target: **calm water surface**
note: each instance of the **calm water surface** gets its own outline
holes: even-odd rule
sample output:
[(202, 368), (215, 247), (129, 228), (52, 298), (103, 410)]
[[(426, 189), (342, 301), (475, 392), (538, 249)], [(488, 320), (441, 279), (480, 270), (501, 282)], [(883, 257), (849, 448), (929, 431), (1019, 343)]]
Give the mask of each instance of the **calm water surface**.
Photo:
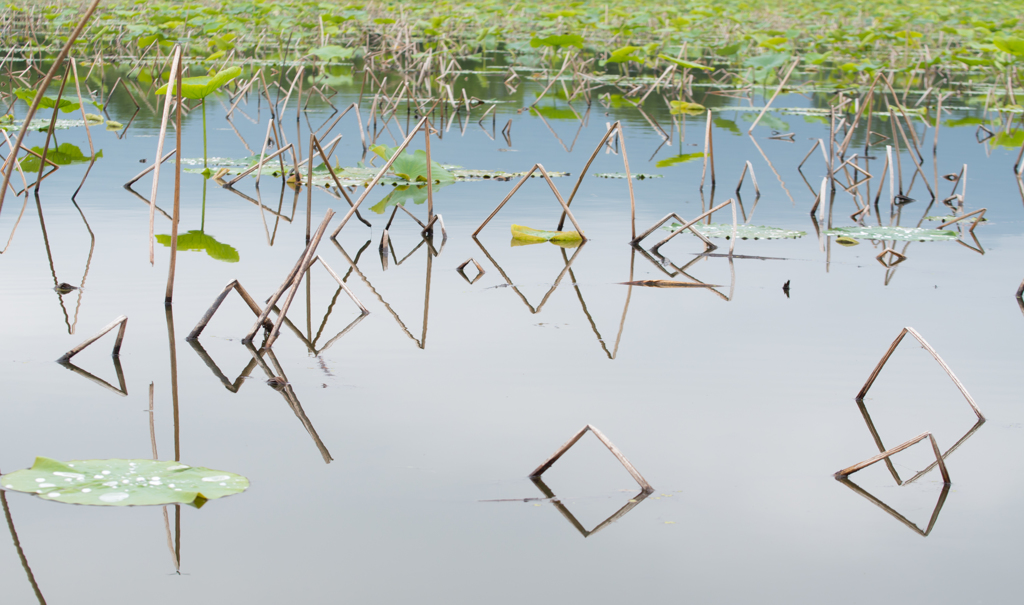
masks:
[[(394, 250), (385, 272), (377, 249), (387, 216), (364, 210), (372, 229), (354, 220), (318, 251), (371, 312), (364, 318), (319, 265), (305, 279), (272, 354), (292, 391), (276, 392), (240, 341), (254, 317), (233, 293), (194, 346), (184, 339), (223, 286), (236, 278), (261, 302), (277, 288), (305, 246), (306, 198), (268, 176), (236, 187), (264, 208), (207, 180), (196, 174), (183, 174), (181, 231), (200, 230), (237, 250), (238, 262), (223, 262), (201, 251), (179, 251), (174, 307), (163, 307), (169, 248), (157, 244), (155, 267), (147, 259), (148, 207), (120, 185), (154, 160), (159, 120), (144, 109), (123, 136), (94, 127), (94, 143), (103, 153), (74, 201), (86, 165), (63, 166), (30, 199), (0, 267), (0, 376), (4, 433), (0, 453), (3, 473), (30, 466), (37, 455), (61, 459), (154, 457), (240, 473), (252, 481), (249, 491), (202, 507), (108, 509), (62, 505), (15, 492), (3, 494), (10, 536), (0, 541), (0, 578), (6, 603), (348, 602), (489, 603), (617, 602), (637, 598), (708, 603), (1008, 602), (1016, 592), (1024, 525), (1024, 411), (1020, 407), (1023, 317), (1014, 293), (1023, 275), (1024, 201), (1012, 168), (1018, 150), (976, 142), (974, 127), (942, 128), (936, 159), (929, 154), (934, 130), (918, 121), (928, 179), (968, 166), (966, 211), (986, 208), (989, 221), (958, 242), (895, 243), (908, 259), (890, 270), (876, 262), (880, 241), (845, 247), (817, 233), (808, 213), (826, 168), (818, 154), (796, 167), (827, 124), (780, 112), (748, 136), (747, 100), (708, 97), (722, 107), (714, 131), (717, 190), (700, 192), (701, 160), (657, 168), (666, 157), (703, 151), (703, 118), (672, 119), (659, 99), (647, 115), (673, 136), (668, 144), (636, 109), (576, 105), (581, 120), (518, 113), (543, 87), (528, 83), (482, 122), (457, 118), (431, 146), (435, 160), (468, 168), (521, 172), (536, 163), (575, 175), (555, 180), (565, 195), (610, 122), (623, 120), (631, 170), (663, 177), (634, 181), (639, 231), (673, 211), (688, 219), (730, 197), (746, 160), (754, 167), (762, 196), (745, 183), (739, 221), (808, 232), (797, 240), (738, 240), (734, 254), (699, 257), (699, 240), (684, 234), (661, 249), (668, 263), (631, 247), (627, 182), (593, 175), (623, 170), (620, 154), (600, 153), (572, 207), (590, 241), (575, 250), (547, 244), (510, 247), (510, 223), (553, 229), (559, 209), (544, 181), (531, 180), (474, 241), (470, 235), (515, 183), (495, 181), (455, 183), (434, 194), (449, 237), (422, 244), (416, 224), (399, 213), (390, 232)], [(937, 469), (900, 487), (882, 463), (852, 476), (859, 491), (833, 479), (833, 472), (878, 453), (865, 412), (887, 448), (930, 430), (944, 452), (969, 434), (947, 461), (953, 485), (945, 491)], [(209, 156), (241, 158), (258, 151), (270, 114), (252, 98), (232, 117), (241, 139), (223, 118), (229, 102), (210, 100)], [(888, 346), (905, 325), (917, 329), (955, 371), (989, 421), (981, 425), (945, 373), (916, 341), (904, 340), (859, 409), (853, 397)], [(601, 429), (656, 489), (646, 500), (627, 471), (589, 434), (543, 477), (556, 505), (526, 475), (588, 422)], [(108, 336), (75, 357), (74, 364), (111, 388), (53, 361), (122, 313), (130, 318), (120, 360), (126, 393), (120, 394)], [(332, 110), (315, 102), (296, 124), (293, 101), (284, 118), (286, 137), (303, 145)], [(899, 219), (904, 227), (950, 210), (930, 199), (918, 178)], [(350, 167), (363, 157), (357, 124), (345, 117), (334, 132), (345, 134), (334, 158)], [(892, 458), (903, 481), (935, 460), (923, 442)], [(718, 287), (659, 289), (621, 285), (631, 280), (692, 278)], [(200, 111), (185, 119), (185, 157), (202, 156)], [(312, 223), (348, 205), (318, 188), (312, 196)], [(832, 208), (833, 226), (853, 226), (854, 198), (839, 189)], [(8, 195), (0, 219), (0, 233), (6, 241), (25, 199)], [(792, 94), (775, 100), (778, 107), (821, 106), (823, 97)], [(170, 213), (174, 172), (165, 169), (157, 205)], [(501, 95), (501, 78), (475, 77), (481, 98)], [(455, 268), (471, 257), (486, 271), (471, 285)], [(83, 128), (57, 132), (57, 140), (88, 148)], [(110, 117), (127, 124), (134, 107), (116, 96)], [(882, 142), (863, 168), (879, 176), (886, 153)], [(339, 108), (358, 99), (358, 86), (331, 99)], [(377, 140), (392, 145), (402, 137), (394, 122)], [(632, 503), (625, 516), (587, 536), (606, 519)], [(170, 233), (170, 221), (157, 212), (156, 233)], [(82, 287), (58, 296), (54, 280)], [(783, 125), (794, 141), (767, 138)], [(148, 176), (134, 186), (145, 199), (151, 186)], [(890, 221), (885, 184), (880, 219)], [(982, 113), (955, 109), (946, 120)], [(511, 147), (500, 134), (511, 118)], [(953, 186), (939, 179), (942, 198)]]

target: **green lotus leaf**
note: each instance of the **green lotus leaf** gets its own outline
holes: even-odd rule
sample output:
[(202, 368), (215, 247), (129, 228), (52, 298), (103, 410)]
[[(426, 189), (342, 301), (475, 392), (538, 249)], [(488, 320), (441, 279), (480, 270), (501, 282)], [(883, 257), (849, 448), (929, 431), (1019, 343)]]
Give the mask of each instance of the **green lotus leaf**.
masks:
[(570, 109), (566, 108), (564, 109), (551, 106), (534, 106), (529, 110), (532, 115), (540, 115), (547, 119), (564, 120), (579, 120), (579, 115)]
[(954, 231), (906, 227), (886, 227), (882, 226), (870, 227), (856, 227), (850, 227), (829, 229), (825, 231), (825, 235), (850, 237), (856, 239), (883, 240), (908, 241), (943, 241), (957, 239), (957, 235)]
[(101, 506), (132, 506), (184, 504), (200, 507), (207, 501), (243, 492), (250, 486), (245, 477), (232, 473), (187, 465), (172, 461), (110, 459), (106, 460), (72, 460), (65, 463), (45, 457), (37, 457), (31, 468), (11, 472), (0, 477), (2, 489), (34, 494), (43, 499), (73, 504)]
[[(943, 223), (951, 221), (956, 219), (960, 217), (949, 215), (942, 216), (925, 216), (924, 220)], [(986, 222), (989, 220), (983, 217), (979, 219), (976, 217), (970, 219), (966, 222), (970, 223), (976, 220), (980, 222)]]
[(700, 158), (703, 158), (705, 154), (701, 151), (696, 153), (685, 154), (668, 157), (656, 163), (656, 168), (663, 168), (673, 166), (673, 165), (690, 161)]
[[(81, 149), (76, 145), (69, 143), (62, 143), (55, 149), (50, 149), (46, 155), (47, 160), (59, 165), (68, 165), (89, 162), (94, 158), (89, 156), (85, 156)], [(20, 160), (20, 164), (23, 170), (29, 172), (38, 172), (40, 168), (41, 159), (33, 155), (27, 155)], [(44, 149), (40, 146), (38, 147), (32, 147), (32, 151), (41, 155)], [(95, 159), (103, 157), (102, 150), (98, 150), (95, 155)]]
[(1002, 37), (993, 39), (993, 43), (998, 49), (1010, 54), (1017, 56), (1024, 56), (1024, 39), (1015, 37)]
[[(634, 173), (629, 175), (632, 179), (639, 180), (644, 180), (658, 178), (662, 178), (662, 175), (658, 174), (638, 173)], [(594, 175), (599, 178), (614, 179), (626, 179), (627, 177), (626, 173), (598, 173)]]
[[(805, 232), (765, 226), (738, 224), (736, 227), (737, 239), (797, 239), (806, 235)], [(724, 224), (709, 224), (697, 223), (692, 226), (703, 235), (710, 238), (728, 239), (732, 237), (733, 227), (732, 223)], [(661, 228), (668, 231), (674, 231), (683, 225), (679, 223), (672, 223)]]
[[(177, 251), (192, 251), (203, 250), (213, 259), (231, 263), (238, 262), (240, 258), (238, 252), (230, 245), (218, 242), (215, 238), (198, 230), (192, 230), (177, 236)], [(155, 236), (158, 243), (167, 247), (171, 245), (171, 237), (168, 233)]]
[(342, 61), (351, 59), (355, 54), (357, 48), (351, 47), (345, 47), (334, 45), (327, 45), (311, 51), (310, 53), (325, 61)]
[(566, 34), (562, 35), (556, 35), (542, 38), (536, 37), (531, 38), (530, 42), (530, 46), (534, 48), (545, 46), (563, 48), (569, 46), (573, 46), (582, 49), (584, 44), (584, 38), (577, 34)]
[(633, 61), (639, 63), (643, 63), (644, 59), (633, 54), (636, 50), (641, 50), (641, 47), (627, 45), (612, 52), (605, 62), (608, 63), (623, 63), (629, 61)]
[(580, 233), (576, 231), (553, 231), (539, 230), (519, 225), (513, 224), (511, 227), (511, 233), (514, 240), (526, 242), (544, 242), (548, 241), (559, 242), (577, 242), (582, 240)]
[[(79, 103), (62, 98), (58, 101), (56, 97), (43, 96), (39, 105), (40, 109), (52, 109), (56, 106), (63, 113), (70, 113), (82, 107)], [(34, 101), (37, 92), (33, 89), (19, 88), (14, 91), (16, 97), (30, 104)]]
[(702, 115), (706, 110), (705, 106), (698, 103), (695, 103), (683, 101), (670, 101), (670, 113), (677, 115), (683, 114), (688, 115)]
[(658, 54), (659, 58), (675, 64), (681, 67), (686, 68), (705, 70), (710, 70), (713, 68), (701, 64), (671, 57), (664, 54)]
[[(390, 170), (397, 176), (409, 182), (415, 182), (419, 181), (426, 182), (427, 178), (427, 156), (423, 150), (418, 150), (410, 154), (406, 151), (402, 152), (392, 164)], [(435, 182), (444, 183), (449, 183), (455, 180), (454, 176), (440, 164), (435, 161), (430, 161), (431, 177)], [(372, 151), (385, 160), (389, 159), (395, 154), (395, 149), (384, 145), (373, 146)]]
[[(235, 66), (218, 72), (216, 75), (208, 76), (201, 76), (182, 78), (182, 97), (192, 99), (203, 99), (227, 83), (241, 74), (241, 67)], [(167, 83), (156, 91), (157, 96), (166, 94), (167, 88), (172, 83)]]

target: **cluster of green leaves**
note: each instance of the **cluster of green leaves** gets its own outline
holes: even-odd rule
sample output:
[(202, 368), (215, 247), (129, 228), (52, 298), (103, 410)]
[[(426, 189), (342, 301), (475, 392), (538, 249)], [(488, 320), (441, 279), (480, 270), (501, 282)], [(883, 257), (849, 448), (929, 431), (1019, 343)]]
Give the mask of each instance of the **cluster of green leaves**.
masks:
[[(324, 62), (348, 61), (372, 49), (385, 64), (401, 39), (412, 39), (419, 57), (427, 51), (443, 56), (463, 57), (487, 50), (510, 50), (517, 56), (577, 52), (595, 55), (604, 66), (631, 63), (652, 67), (678, 60), (684, 68), (698, 68), (712, 62), (751, 69), (757, 77), (799, 55), (807, 65), (838, 67), (854, 78), (891, 66), (940, 65), (961, 69), (988, 67), (999, 69), (1018, 63), (1024, 55), (1024, 35), (1018, 2), (936, 3), (926, 0), (880, 0), (870, 3), (831, 3), (820, 0), (684, 0), (653, 4), (642, 0), (611, 0), (603, 2), (521, 0), (512, 4), (490, 0), (463, 3), (452, 0), (374, 0), (334, 3), (313, 0), (223, 0), (207, 3), (133, 0), (104, 3), (87, 33), (84, 55), (107, 52), (112, 57), (128, 43), (138, 49), (184, 43), (193, 59), (215, 61), (225, 56), (294, 59), (306, 57)], [(33, 47), (55, 47), (76, 23), (79, 11), (58, 0), (13, 0), (6, 9), (36, 23), (10, 42), (30, 42)]]

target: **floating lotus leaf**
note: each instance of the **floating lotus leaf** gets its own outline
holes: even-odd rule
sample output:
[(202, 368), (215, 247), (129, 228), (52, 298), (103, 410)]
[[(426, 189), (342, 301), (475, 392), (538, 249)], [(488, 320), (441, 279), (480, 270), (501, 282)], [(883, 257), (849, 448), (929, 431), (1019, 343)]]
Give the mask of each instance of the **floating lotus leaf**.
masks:
[[(202, 76), (182, 78), (181, 82), (182, 86), (182, 97), (192, 99), (203, 99), (227, 83), (241, 74), (241, 67), (235, 66), (230, 68), (223, 70), (212, 76)], [(157, 96), (166, 94), (168, 85), (166, 84), (156, 91)]]
[(683, 101), (671, 101), (670, 104), (671, 108), (670, 113), (678, 115), (682, 114), (689, 115), (702, 115), (706, 110), (705, 106), (698, 103), (694, 103)]
[[(765, 226), (758, 226), (738, 224), (736, 228), (737, 238), (742, 239), (795, 239), (805, 236), (805, 232)], [(730, 239), (732, 236), (733, 224), (705, 224), (697, 223), (692, 227), (708, 238), (719, 238)], [(670, 231), (674, 231), (682, 226), (679, 222), (661, 228)]]
[[(392, 164), (390, 170), (397, 176), (409, 182), (427, 182), (427, 154), (422, 150), (418, 150), (412, 153), (404, 150)], [(455, 178), (451, 173), (434, 160), (430, 162), (431, 179), (437, 183), (453, 182)], [(373, 146), (372, 151), (382, 158), (388, 160), (395, 154), (395, 150), (385, 145)]]
[(883, 240), (908, 241), (941, 241), (957, 239), (957, 234), (952, 231), (943, 230), (905, 227), (883, 227), (851, 227), (830, 229), (825, 231), (825, 235), (836, 236), (844, 236), (856, 239)]
[(352, 59), (356, 51), (356, 47), (345, 47), (334, 45), (327, 45), (311, 51), (310, 54), (314, 55), (323, 60), (328, 61), (342, 61)]
[(3, 489), (34, 494), (44, 499), (74, 504), (102, 506), (129, 506), (187, 504), (200, 508), (206, 501), (243, 492), (250, 486), (245, 477), (232, 473), (191, 466), (172, 461), (110, 459), (106, 460), (73, 460), (66, 463), (38, 456), (31, 468), (15, 471), (0, 477), (0, 485)]
[(552, 231), (538, 230), (519, 225), (513, 224), (511, 227), (512, 239), (524, 242), (544, 242), (548, 241), (557, 242), (578, 242), (582, 240), (581, 235), (576, 231)]
[(538, 115), (548, 119), (559, 120), (579, 120), (580, 116), (569, 108), (564, 109), (551, 106), (535, 106), (529, 109), (532, 115)]
[[(103, 157), (102, 150), (97, 150), (95, 157), (85, 156), (79, 147), (70, 143), (62, 143), (55, 149), (50, 149), (46, 155), (47, 160), (53, 162), (58, 165), (67, 165), (86, 162)], [(33, 155), (27, 155), (20, 160), (21, 168), (28, 172), (38, 172), (40, 168), (41, 159)], [(32, 147), (32, 151), (41, 155), (44, 149), (40, 146), (38, 147)]]
[[(238, 252), (230, 245), (218, 242), (214, 237), (206, 234), (202, 231), (194, 230), (177, 236), (177, 251), (185, 251), (204, 250), (212, 258), (226, 262), (238, 262), (240, 258)], [(155, 235), (158, 243), (170, 247), (172, 237), (168, 234)]]
[(669, 157), (659, 161), (655, 166), (659, 168), (663, 168), (705, 157), (703, 152), (696, 152), (698, 153), (683, 154)]
[[(626, 179), (627, 175), (624, 173), (598, 173), (594, 175), (599, 178), (616, 179)], [(662, 175), (658, 174), (635, 173), (630, 175), (633, 179), (642, 180), (658, 178), (662, 178)]]

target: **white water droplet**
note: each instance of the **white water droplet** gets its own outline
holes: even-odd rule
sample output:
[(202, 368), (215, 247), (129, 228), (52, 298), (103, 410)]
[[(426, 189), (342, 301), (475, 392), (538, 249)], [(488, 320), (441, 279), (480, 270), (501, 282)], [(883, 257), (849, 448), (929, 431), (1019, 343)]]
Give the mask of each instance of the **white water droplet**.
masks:
[(55, 484), (49, 483), (41, 483), (37, 486), (41, 488), (46, 488), (55, 487)]
[(103, 483), (104, 486), (109, 487), (114, 487), (118, 485), (118, 481), (111, 481)]
[(9, 489), (12, 489), (13, 487), (13, 485), (6, 485), (5, 487)]
[(102, 479), (105, 477), (102, 475), (94, 475), (93, 479)]
[(191, 468), (187, 465), (175, 465), (177, 466), (168, 467), (167, 470), (178, 470)]
[(230, 479), (230, 477), (225, 475), (219, 475), (215, 476), (204, 477), (201, 481), (208, 482), (218, 482)]
[(34, 480), (38, 483), (41, 483), (45, 481), (45, 479), (41, 478), (37, 478)]
[(129, 480), (125, 479), (120, 482), (123, 484), (128, 484), (129, 482)]
[(152, 477), (151, 476), (151, 481), (160, 481), (161, 479), (160, 477), (156, 476)]
[(101, 495), (99, 499), (104, 502), (112, 503), (117, 502), (123, 501), (129, 497), (129, 493), (119, 492)]
[(61, 472), (54, 472), (53, 475), (66, 478), (66, 480), (82, 480), (86, 477), (82, 474), (77, 473)]
[(174, 488), (175, 486), (175, 484), (169, 484), (169, 487)]
[(221, 486), (226, 486), (226, 483), (222, 482), (218, 484)]
[(47, 494), (47, 497), (53, 498), (58, 497), (61, 495), (59, 492), (51, 492)]
[(90, 493), (92, 490), (88, 488), (86, 488), (81, 490), (83, 494), (84, 493)]
[(110, 471), (108, 470), (103, 470), (101, 473), (104, 475), (109, 475), (110, 473)]

